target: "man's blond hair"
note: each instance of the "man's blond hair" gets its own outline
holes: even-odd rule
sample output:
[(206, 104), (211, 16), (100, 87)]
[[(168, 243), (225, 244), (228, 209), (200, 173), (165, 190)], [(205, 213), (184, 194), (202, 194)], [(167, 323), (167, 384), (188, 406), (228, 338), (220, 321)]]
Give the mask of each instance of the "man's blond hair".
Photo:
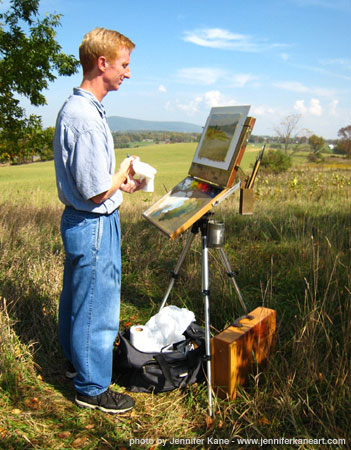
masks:
[(120, 55), (118, 53), (121, 48), (126, 48), (131, 51), (135, 48), (135, 44), (128, 38), (122, 34), (116, 31), (103, 28), (96, 28), (84, 35), (83, 40), (79, 48), (79, 52), (80, 62), (83, 68), (83, 75), (93, 69), (99, 56), (105, 56), (107, 60), (112, 61)]

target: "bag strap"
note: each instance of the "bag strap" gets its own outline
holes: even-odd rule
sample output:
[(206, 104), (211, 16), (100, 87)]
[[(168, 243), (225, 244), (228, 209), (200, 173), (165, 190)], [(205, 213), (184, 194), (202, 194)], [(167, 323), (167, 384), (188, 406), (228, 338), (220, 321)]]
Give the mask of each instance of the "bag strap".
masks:
[[(179, 387), (174, 380), (172, 376), (169, 368), (169, 364), (161, 353), (153, 355), (155, 360), (156, 360), (160, 367), (166, 380), (174, 386), (174, 388), (181, 387), (187, 384), (191, 384), (195, 382), (199, 371), (201, 367), (202, 363), (202, 357), (198, 357), (196, 358), (192, 357), (187, 359), (188, 363), (190, 363), (188, 369), (188, 376), (184, 377)], [(196, 364), (193, 363), (196, 362)]]
[(167, 362), (161, 353), (159, 353), (154, 355), (154, 358), (157, 362), (161, 368), (161, 369), (166, 380), (170, 383), (176, 388), (177, 386), (173, 379), (170, 371), (169, 366)]

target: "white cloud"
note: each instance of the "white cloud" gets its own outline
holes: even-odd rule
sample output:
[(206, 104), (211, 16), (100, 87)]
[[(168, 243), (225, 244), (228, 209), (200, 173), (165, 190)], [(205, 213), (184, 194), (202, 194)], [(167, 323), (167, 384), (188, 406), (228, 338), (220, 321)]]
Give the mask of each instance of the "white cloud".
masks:
[(241, 74), (237, 74), (231, 77), (231, 80), (233, 84), (232, 87), (243, 87), (245, 86), (252, 81), (253, 81), (259, 78), (249, 73), (243, 73)]
[(331, 97), (335, 96), (336, 92), (336, 90), (332, 89), (317, 87), (315, 88), (310, 89), (310, 90), (311, 93), (319, 96), (327, 97)]
[(337, 106), (339, 102), (338, 100), (333, 100), (330, 105), (330, 107), (329, 114), (333, 116), (337, 116)]
[(274, 47), (285, 46), (282, 44), (268, 43), (264, 40), (260, 40), (254, 41), (252, 37), (248, 35), (233, 33), (227, 30), (219, 28), (204, 28), (200, 29), (196, 29), (192, 31), (185, 31), (183, 40), (200, 46), (218, 49), (242, 51), (243, 52), (258, 52), (267, 50)]
[(338, 66), (346, 69), (351, 71), (351, 59), (345, 58), (329, 58), (325, 59), (323, 59), (319, 62), (323, 65), (328, 66)]
[(293, 81), (287, 81), (285, 82), (281, 82), (273, 83), (274, 86), (280, 88), (278, 89), (282, 89), (294, 92), (301, 93), (308, 93), (313, 95), (324, 96), (326, 97), (335, 95), (335, 90), (331, 89), (324, 88), (318, 87), (309, 87), (299, 82)]
[(294, 109), (297, 111), (301, 114), (305, 114), (307, 111), (307, 109), (304, 103), (304, 100), (298, 100), (295, 102)]
[(268, 114), (275, 114), (275, 112), (273, 108), (265, 106), (261, 105), (263, 106), (253, 106), (251, 113), (255, 116), (264, 116)]
[(167, 92), (167, 90), (165, 86), (161, 84), (158, 88), (158, 91), (163, 93)]
[(229, 106), (236, 105), (239, 103), (231, 97), (225, 95), (218, 90), (211, 90), (190, 100), (186, 103), (176, 102), (176, 107), (181, 110), (189, 114), (189, 115), (193, 115), (198, 112), (204, 107), (209, 108), (221, 106)]
[(299, 113), (303, 115), (309, 114), (312, 115), (317, 116), (321, 116), (323, 111), (323, 109), (320, 103), (320, 99), (311, 98), (309, 106), (306, 106), (304, 100), (298, 100), (295, 102), (294, 109)]
[(326, 70), (325, 68), (319, 67), (315, 65), (310, 66), (305, 64), (291, 64), (291, 66), (296, 68), (310, 71), (324, 74), (338, 78), (343, 79), (348, 81), (351, 80), (351, 76), (347, 74), (341, 74), (340, 71), (341, 70), (335, 71)]
[(184, 41), (189, 42), (201, 46), (213, 48), (230, 49), (237, 48), (242, 46), (246, 46), (248, 38), (244, 35), (240, 34), (235, 34), (223, 29), (215, 28), (209, 29), (198, 29), (191, 31), (185, 33)]
[(179, 69), (177, 73), (178, 80), (184, 81), (191, 84), (212, 85), (216, 83), (221, 80), (222, 84), (225, 83), (227, 87), (234, 88), (240, 88), (244, 87), (248, 84), (258, 79), (258, 77), (250, 73), (245, 73), (231, 74), (225, 70), (219, 68), (203, 67), (195, 67), (191, 68), (187, 68)]
[(207, 105), (210, 107), (219, 106), (224, 106), (224, 103), (226, 103), (226, 101), (220, 91), (216, 90), (212, 90), (214, 91), (210, 91), (206, 92), (201, 100), (202, 101)]
[(189, 114), (187, 115), (192, 115), (198, 112), (199, 108), (199, 102), (195, 99), (196, 100), (192, 100), (187, 103), (180, 103), (178, 100), (176, 103), (176, 107), (181, 110), (187, 113)]
[(178, 70), (177, 76), (181, 79), (196, 84), (209, 85), (213, 84), (218, 81), (218, 79), (224, 76), (225, 72), (221, 69), (206, 67), (197, 67), (199, 68), (193, 67), (195, 68), (185, 68)]
[(281, 53), (281, 58), (285, 61), (289, 59), (289, 55), (285, 53)]
[(274, 83), (274, 86), (278, 87), (278, 88), (286, 90), (300, 93), (307, 92), (310, 90), (300, 82), (291, 81), (293, 82), (288, 81), (286, 82), (280, 82)]
[(310, 104), (309, 111), (312, 115), (321, 116), (323, 111), (319, 100), (317, 99), (311, 99)]

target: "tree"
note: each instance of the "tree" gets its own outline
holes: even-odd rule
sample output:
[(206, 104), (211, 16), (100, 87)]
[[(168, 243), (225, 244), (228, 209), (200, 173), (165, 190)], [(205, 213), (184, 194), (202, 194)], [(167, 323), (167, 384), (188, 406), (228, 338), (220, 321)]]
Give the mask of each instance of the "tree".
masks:
[(290, 156), (280, 150), (270, 151), (264, 154), (261, 163), (261, 167), (265, 169), (270, 172), (276, 173), (280, 173), (286, 171), (290, 168), (292, 164), (292, 160)]
[(301, 115), (297, 114), (293, 114), (286, 117), (281, 121), (279, 125), (274, 128), (274, 129), (284, 146), (284, 150), (287, 155), (289, 145), (291, 144), (298, 134), (297, 129), (299, 121), (300, 121)]
[(346, 155), (349, 159), (351, 155), (351, 125), (347, 126), (342, 128), (338, 131), (338, 137), (340, 137), (340, 142), (338, 146)]
[(314, 154), (318, 155), (322, 150), (325, 144), (324, 138), (316, 135), (313, 135), (309, 137), (308, 142), (311, 147)]
[(71, 75), (77, 71), (78, 62), (73, 55), (67, 55), (62, 51), (61, 47), (55, 40), (55, 30), (60, 24), (61, 14), (47, 14), (43, 19), (39, 19), (39, 0), (11, 0), (9, 10), (0, 14), (0, 127), (2, 139), (13, 139), (18, 140), (22, 138), (23, 131), (27, 128), (32, 130), (38, 126), (38, 116), (32, 116), (26, 119), (24, 110), (20, 106), (19, 101), (16, 96), (23, 96), (29, 99), (32, 105), (39, 106), (47, 104), (42, 91), (47, 88), (49, 83), (56, 79), (56, 75)]

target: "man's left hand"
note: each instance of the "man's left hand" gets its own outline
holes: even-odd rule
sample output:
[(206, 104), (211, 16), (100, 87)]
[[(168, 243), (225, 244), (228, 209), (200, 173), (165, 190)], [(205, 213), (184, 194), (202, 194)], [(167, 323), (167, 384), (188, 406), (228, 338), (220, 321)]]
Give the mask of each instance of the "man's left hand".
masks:
[(129, 175), (125, 181), (120, 187), (121, 190), (127, 193), (132, 193), (137, 191), (143, 188), (144, 187), (146, 182), (145, 179), (141, 181), (133, 178)]

